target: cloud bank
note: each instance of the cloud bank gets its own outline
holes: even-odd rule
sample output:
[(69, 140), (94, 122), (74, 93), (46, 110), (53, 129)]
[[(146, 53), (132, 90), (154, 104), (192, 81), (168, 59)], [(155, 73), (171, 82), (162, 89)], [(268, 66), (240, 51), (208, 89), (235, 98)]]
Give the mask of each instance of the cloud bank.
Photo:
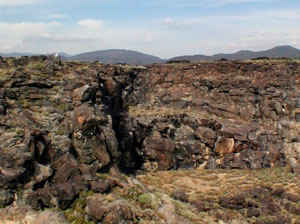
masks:
[[(59, 11), (55, 13), (49, 13), (30, 22), (0, 22), (1, 42), (0, 51), (5, 53), (15, 51), (21, 52), (48, 53), (64, 51), (71, 54), (75, 54), (90, 51), (116, 48), (136, 50), (166, 58), (186, 54), (205, 54), (209, 55), (222, 52), (229, 53), (243, 49), (258, 50), (264, 50), (275, 46), (289, 44), (300, 49), (300, 32), (297, 28), (300, 21), (300, 10), (295, 7), (291, 8), (279, 7), (250, 10), (227, 11), (221, 6), (219, 12), (201, 13), (189, 15), (188, 13), (168, 13), (156, 18), (151, 17), (145, 15), (145, 19), (126, 19), (125, 14), (114, 20), (104, 16), (80, 15), (76, 17), (70, 16), (69, 12)], [(257, 0), (225, 0), (222, 4), (242, 4), (246, 2), (253, 2)], [(16, 5), (22, 1), (9, 1), (0, 0), (0, 6), (5, 4)], [(37, 0), (24, 0), (21, 4), (31, 4), (41, 2)], [(199, 1), (189, 0), (184, 3), (195, 4), (207, 2), (207, 0)], [(169, 0), (162, 0), (160, 4), (170, 2)], [(266, 0), (263, 2), (270, 2), (275, 0)], [(216, 3), (221, 1), (210, 1)]]
[(9, 7), (20, 6), (33, 4), (41, 2), (41, 0), (0, 0), (0, 8), (1, 6), (4, 7)]

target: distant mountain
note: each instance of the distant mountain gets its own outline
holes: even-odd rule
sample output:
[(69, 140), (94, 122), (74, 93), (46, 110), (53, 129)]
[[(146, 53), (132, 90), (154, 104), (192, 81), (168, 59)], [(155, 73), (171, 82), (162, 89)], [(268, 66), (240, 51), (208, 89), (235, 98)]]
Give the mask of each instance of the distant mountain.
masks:
[[(62, 60), (67, 61), (85, 61), (89, 62), (98, 61), (105, 64), (113, 64), (120, 63), (140, 65), (145, 65), (155, 63), (162, 63), (166, 62), (158, 57), (142, 53), (136, 51), (126, 50), (113, 49), (111, 50), (106, 50), (89, 52), (76, 55), (70, 55), (64, 52), (57, 53), (62, 57)], [(0, 53), (0, 56), (5, 57), (12, 57), (31, 56), (38, 54), (26, 53)]]
[[(5, 57), (16, 57), (29, 56), (40, 55), (42, 54), (26, 53), (12, 52), (10, 53), (0, 53), (0, 56)], [(57, 53), (62, 57), (63, 57), (67, 58), (72, 56), (64, 52), (59, 52), (61, 53)], [(56, 53), (51, 53), (53, 54), (45, 54), (48, 55), (52, 55)]]
[(80, 54), (67, 58), (68, 61), (87, 61), (91, 62), (94, 61), (98, 61), (105, 64), (109, 64), (122, 63), (128, 64), (145, 65), (155, 63), (162, 63), (165, 61), (158, 57), (150, 55), (149, 55), (135, 51), (128, 50), (112, 49), (113, 50), (108, 50), (96, 51)]
[(180, 56), (169, 59), (168, 61), (185, 61), (183, 60), (192, 61), (210, 61), (212, 60), (211, 56), (201, 55), (183, 55), (185, 56)]
[(291, 46), (280, 46), (264, 51), (260, 51), (256, 52), (247, 50), (238, 51), (238, 52), (231, 54), (216, 54), (211, 56), (199, 55), (182, 56), (171, 58), (170, 60), (174, 61), (179, 60), (200, 61), (209, 61), (218, 60), (222, 58), (229, 60), (247, 60), (260, 57), (279, 58), (285, 57), (286, 58), (296, 59), (300, 59), (300, 50), (295, 48)]
[(12, 52), (10, 53), (0, 53), (0, 56), (5, 57), (15, 57), (28, 56), (32, 56), (36, 54), (28, 53), (22, 53), (16, 52)]
[(73, 55), (68, 54), (64, 52), (59, 52), (58, 54), (62, 57), (68, 58), (72, 56)]
[[(89, 62), (98, 61), (105, 64), (112, 64), (121, 63), (139, 65), (146, 65), (154, 63), (163, 63), (167, 61), (162, 59), (158, 57), (150, 55), (135, 51), (127, 50), (113, 49), (111, 50), (105, 50), (89, 52), (76, 55), (72, 56), (64, 52), (59, 53), (64, 61), (87, 61)], [(246, 50), (239, 51), (235, 53), (229, 54), (225, 54), (223, 53), (210, 56), (202, 55), (188, 55), (175, 57), (168, 60), (169, 61), (211, 61), (218, 60), (223, 58), (229, 60), (247, 60), (255, 58), (263, 57), (276, 58), (283, 58), (300, 59), (300, 50), (295, 48), (291, 46), (278, 46), (271, 49), (264, 51), (258, 51), (258, 52)], [(7, 53), (9, 54), (0, 53), (0, 56), (7, 57), (16, 57), (37, 55), (38, 54), (26, 53), (21, 53), (15, 52), (13, 53)]]
[(260, 52), (261, 55), (266, 55), (267, 57), (276, 58), (281, 57), (285, 57), (293, 59), (300, 59), (300, 50), (295, 48), (291, 46), (277, 46), (279, 47), (275, 47), (269, 50)]

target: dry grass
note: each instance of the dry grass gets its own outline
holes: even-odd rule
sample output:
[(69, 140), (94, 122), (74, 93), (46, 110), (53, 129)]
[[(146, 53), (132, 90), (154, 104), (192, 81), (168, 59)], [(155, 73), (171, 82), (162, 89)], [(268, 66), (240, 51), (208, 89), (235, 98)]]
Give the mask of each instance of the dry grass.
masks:
[(186, 191), (190, 195), (200, 197), (204, 194), (206, 198), (216, 198), (217, 196), (229, 194), (236, 194), (248, 188), (259, 186), (282, 187), (287, 191), (293, 193), (300, 193), (299, 184), (300, 186), (300, 180), (297, 176), (290, 172), (285, 168), (267, 168), (269, 169), (251, 170), (215, 170), (215, 171), (199, 169), (172, 171), (166, 171), (146, 174), (138, 176), (138, 179), (147, 186), (165, 193), (170, 194), (175, 187), (180, 187)]
[(175, 109), (170, 107), (170, 108), (162, 106), (161, 107), (157, 106), (151, 106), (151, 108), (141, 107), (130, 106), (129, 109), (129, 114), (134, 117), (145, 116), (164, 116), (171, 115), (169, 116), (176, 115), (187, 114), (191, 117), (209, 118), (213, 118), (217, 119), (217, 117), (211, 114), (208, 114), (207, 112), (194, 109)]
[[(232, 217), (237, 217), (242, 215), (237, 210), (225, 209), (218, 204), (219, 199), (222, 197), (237, 195), (242, 194), (247, 190), (257, 187), (263, 187), (282, 188), (288, 192), (295, 194), (300, 194), (300, 179), (294, 174), (289, 172), (288, 168), (282, 167), (284, 168), (272, 168), (256, 170), (210, 170), (196, 169), (172, 171), (167, 171), (152, 173), (148, 173), (138, 176), (137, 179), (139, 180), (151, 190), (165, 194), (170, 195), (174, 189), (178, 187), (184, 190), (187, 194), (190, 201), (206, 202), (213, 206), (214, 210), (224, 212)], [(193, 223), (210, 223), (214, 221), (214, 216), (209, 212), (198, 212), (189, 204), (185, 204), (174, 200), (177, 209), (177, 213)], [(245, 216), (240, 218), (245, 220)], [(251, 221), (250, 217), (247, 221)]]

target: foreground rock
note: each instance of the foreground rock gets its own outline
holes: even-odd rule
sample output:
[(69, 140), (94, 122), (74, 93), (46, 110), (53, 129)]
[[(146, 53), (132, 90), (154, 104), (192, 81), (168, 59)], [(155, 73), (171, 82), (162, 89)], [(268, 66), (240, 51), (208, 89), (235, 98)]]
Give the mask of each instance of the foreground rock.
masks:
[(54, 224), (67, 224), (69, 223), (66, 219), (62, 213), (51, 211), (50, 210), (39, 212), (33, 210), (28, 206), (22, 205), (24, 206), (16, 207), (11, 207), (4, 209), (0, 210), (0, 214), (1, 218), (0, 223), (3, 224), (20, 224), (24, 223), (31, 224), (41, 224), (45, 223)]
[(1, 105), (0, 130), (0, 182), (1, 192), (0, 205), (4, 206), (12, 203), (11, 194), (16, 192), (20, 189), (26, 190), (25, 200), (36, 209), (54, 207), (64, 209), (68, 208), (81, 192), (91, 189), (97, 192), (107, 192), (113, 187), (101, 179), (101, 173), (107, 173), (112, 167), (118, 167), (114, 170), (132, 170), (137, 167), (136, 160), (138, 156), (133, 140), (133, 136), (127, 133), (128, 126), (126, 120), (125, 89), (131, 74), (139, 72), (139, 68), (129, 68), (124, 73), (120, 67), (104, 66), (100, 64), (62, 63), (51, 57), (38, 56), (29, 58), (25, 57), (18, 59), (3, 59), (0, 66), (1, 78), (0, 101)]

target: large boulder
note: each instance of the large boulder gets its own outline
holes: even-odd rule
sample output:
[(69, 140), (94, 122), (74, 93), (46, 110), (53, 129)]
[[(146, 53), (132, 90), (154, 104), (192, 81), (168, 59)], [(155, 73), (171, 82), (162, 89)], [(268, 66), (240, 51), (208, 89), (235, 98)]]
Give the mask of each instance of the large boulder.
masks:
[(219, 137), (216, 143), (216, 145), (214, 150), (218, 155), (223, 156), (227, 154), (233, 153), (234, 151), (234, 139), (232, 138)]
[(145, 148), (145, 159), (148, 160), (153, 160), (157, 161), (158, 165), (158, 170), (167, 170), (173, 167), (174, 166), (173, 155), (175, 148), (174, 142), (168, 139), (161, 137), (160, 133), (158, 132), (154, 132), (153, 134), (145, 139), (143, 144)]

